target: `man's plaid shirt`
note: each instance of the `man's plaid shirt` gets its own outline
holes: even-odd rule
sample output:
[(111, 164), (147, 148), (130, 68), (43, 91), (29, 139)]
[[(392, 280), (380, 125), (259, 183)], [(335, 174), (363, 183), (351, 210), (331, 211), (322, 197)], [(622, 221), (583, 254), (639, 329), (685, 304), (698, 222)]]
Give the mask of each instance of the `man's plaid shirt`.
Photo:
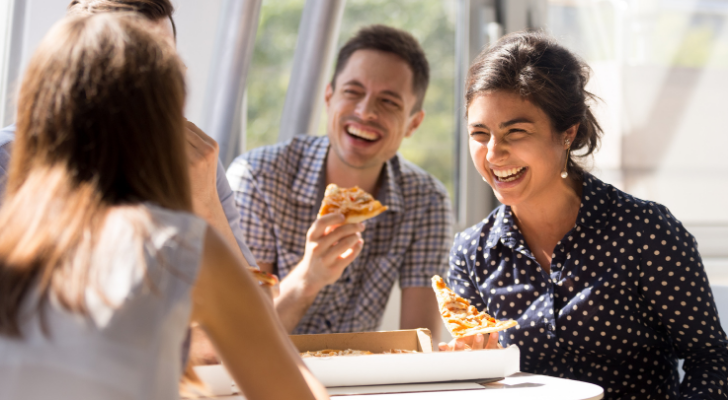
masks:
[[(401, 287), (429, 287), (433, 275), (447, 272), (452, 225), (451, 208), (446, 188), (433, 177), (397, 155), (387, 162), (378, 200), (389, 207), (388, 211), (366, 222), (366, 229), (362, 234), (364, 245), (362, 252), (345, 270), (336, 283), (324, 287), (295, 329), (295, 334), (371, 331), (378, 327), (393, 285), (398, 276)], [(325, 188), (325, 162), (329, 146), (328, 138), (302, 135), (282, 144), (258, 148), (237, 158), (226, 172), (240, 212), (244, 238), (258, 262), (275, 264), (279, 278), (284, 279), (303, 257), (307, 231), (316, 219)]]

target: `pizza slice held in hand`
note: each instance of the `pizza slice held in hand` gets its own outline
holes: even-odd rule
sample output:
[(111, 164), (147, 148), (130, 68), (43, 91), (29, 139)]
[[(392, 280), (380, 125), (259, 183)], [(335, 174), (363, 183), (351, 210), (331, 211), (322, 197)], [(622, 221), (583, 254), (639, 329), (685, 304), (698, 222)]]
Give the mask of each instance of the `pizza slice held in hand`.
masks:
[(435, 292), (443, 321), (453, 337), (458, 338), (474, 335), (478, 333), (485, 334), (501, 331), (517, 325), (516, 320), (506, 320), (500, 321), (493, 318), (485, 312), (480, 312), (465, 299), (459, 296), (449, 288), (441, 277), (436, 275), (432, 279), (433, 288)]
[(325, 194), (318, 216), (321, 217), (328, 214), (335, 213), (342, 213), (345, 217), (345, 223), (357, 223), (376, 216), (387, 210), (389, 208), (383, 205), (369, 194), (356, 186), (352, 188), (341, 188), (334, 184), (329, 184), (326, 189)]

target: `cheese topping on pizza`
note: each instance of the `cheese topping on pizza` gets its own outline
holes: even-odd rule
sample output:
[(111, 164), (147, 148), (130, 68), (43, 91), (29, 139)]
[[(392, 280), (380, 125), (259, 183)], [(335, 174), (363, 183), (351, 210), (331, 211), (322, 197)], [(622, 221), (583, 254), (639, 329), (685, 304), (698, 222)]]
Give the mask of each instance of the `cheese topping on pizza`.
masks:
[(517, 325), (516, 320), (497, 321), (485, 312), (480, 312), (465, 299), (459, 296), (449, 289), (442, 278), (436, 275), (432, 279), (433, 288), (435, 292), (443, 321), (454, 338), (459, 338), (472, 335), (479, 333), (489, 333), (501, 331)]
[(317, 357), (323, 357), (344, 356), (367, 355), (373, 354), (372, 352), (364, 350), (356, 350), (348, 349), (344, 350), (328, 349), (316, 351), (308, 351), (300, 354), (302, 358)]
[(332, 213), (338, 212), (343, 214), (346, 218), (345, 223), (356, 223), (374, 217), (387, 210), (388, 208), (375, 199), (368, 193), (356, 186), (352, 188), (341, 188), (334, 184), (329, 184), (326, 189), (324, 198), (319, 213), (319, 217)]
[[(328, 349), (323, 350), (315, 351), (307, 351), (300, 354), (302, 358), (319, 357), (349, 356), (360, 355), (371, 355), (375, 353), (365, 350), (358, 350), (348, 349), (344, 350)], [(390, 349), (382, 352), (382, 354), (404, 354), (419, 353), (413, 350), (397, 349)]]

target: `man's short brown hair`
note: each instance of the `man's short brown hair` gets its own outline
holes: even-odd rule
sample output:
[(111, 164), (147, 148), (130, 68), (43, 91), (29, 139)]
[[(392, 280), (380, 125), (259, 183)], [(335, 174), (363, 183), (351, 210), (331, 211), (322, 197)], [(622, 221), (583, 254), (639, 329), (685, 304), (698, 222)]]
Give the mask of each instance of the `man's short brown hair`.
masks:
[(345, 67), (352, 54), (359, 50), (375, 50), (392, 53), (398, 56), (408, 64), (413, 74), (412, 89), (418, 100), (412, 109), (412, 113), (421, 110), (429, 81), (429, 65), (424, 52), (417, 40), (409, 33), (398, 29), (382, 25), (371, 25), (361, 29), (342, 47), (338, 54), (335, 68), (331, 83), (332, 88), (335, 88), (336, 78)]
[(168, 17), (173, 27), (174, 36), (176, 37), (176, 27), (172, 15), (174, 11), (174, 7), (169, 0), (72, 0), (67, 8), (67, 15), (92, 14), (106, 12), (114, 12), (125, 11), (138, 13), (153, 21), (157, 21)]

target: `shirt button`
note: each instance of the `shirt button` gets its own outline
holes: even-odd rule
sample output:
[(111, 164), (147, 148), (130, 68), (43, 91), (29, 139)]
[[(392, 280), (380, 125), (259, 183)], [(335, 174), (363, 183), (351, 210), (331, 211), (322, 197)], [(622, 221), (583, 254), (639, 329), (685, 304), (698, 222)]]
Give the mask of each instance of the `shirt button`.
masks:
[(550, 331), (554, 331), (554, 327), (553, 325), (549, 323), (548, 326), (548, 330)]

